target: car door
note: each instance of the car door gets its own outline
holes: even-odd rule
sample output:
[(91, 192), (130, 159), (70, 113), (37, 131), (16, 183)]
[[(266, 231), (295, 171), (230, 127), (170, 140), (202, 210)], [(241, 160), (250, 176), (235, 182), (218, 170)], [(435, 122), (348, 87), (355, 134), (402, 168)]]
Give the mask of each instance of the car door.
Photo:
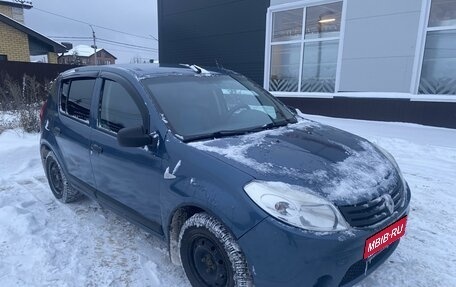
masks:
[(140, 95), (128, 81), (116, 75), (109, 73), (101, 74), (102, 83), (98, 98), (96, 122), (92, 135), (91, 156), (93, 171), (97, 187), (97, 196), (101, 201), (117, 211), (154, 231), (161, 232), (160, 215), (159, 186), (161, 159), (155, 155), (154, 151), (145, 147), (137, 148), (120, 146), (117, 141), (117, 132), (123, 128), (142, 126), (149, 132), (149, 114), (146, 106)]
[(60, 83), (59, 90), (59, 115), (50, 128), (54, 135), (58, 146), (58, 152), (65, 168), (70, 181), (79, 188), (82, 186), (95, 189), (95, 183), (92, 170), (89, 153), (91, 132), (90, 123), (90, 109), (92, 102), (97, 73), (91, 72), (79, 73), (68, 78), (63, 78)]

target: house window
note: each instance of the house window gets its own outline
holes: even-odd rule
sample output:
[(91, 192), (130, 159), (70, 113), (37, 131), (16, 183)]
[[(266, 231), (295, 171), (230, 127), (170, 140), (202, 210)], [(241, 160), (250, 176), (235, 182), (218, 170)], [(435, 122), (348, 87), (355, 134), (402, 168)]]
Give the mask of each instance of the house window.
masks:
[(456, 95), (456, 2), (453, 0), (432, 0), (431, 4), (431, 8), (426, 35), (426, 39), (422, 69), (418, 93), (425, 94)]
[(8, 60), (7, 55), (0, 55), (0, 61), (7, 61)]
[(272, 13), (270, 52), (269, 91), (292, 92), (325, 92), (330, 93), (335, 92), (335, 86), (339, 47), (341, 20), (343, 3), (341, 1), (331, 3), (275, 12)]

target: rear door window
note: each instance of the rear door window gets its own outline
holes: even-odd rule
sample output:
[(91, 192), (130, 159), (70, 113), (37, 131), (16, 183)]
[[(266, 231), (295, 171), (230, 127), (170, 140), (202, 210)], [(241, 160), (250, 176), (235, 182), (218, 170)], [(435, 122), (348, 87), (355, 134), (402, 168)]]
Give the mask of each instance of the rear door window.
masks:
[(102, 95), (100, 102), (98, 121), (98, 126), (103, 129), (110, 131), (110, 132), (117, 133), (120, 129), (125, 128), (144, 126), (143, 119), (139, 108), (128, 91), (120, 84), (114, 81), (108, 80), (104, 80)]
[(87, 123), (89, 122), (90, 114), (90, 108), (95, 80), (96, 79), (77, 79), (64, 81), (62, 86), (61, 99), (60, 108), (61, 106), (61, 111), (72, 117), (83, 121)]

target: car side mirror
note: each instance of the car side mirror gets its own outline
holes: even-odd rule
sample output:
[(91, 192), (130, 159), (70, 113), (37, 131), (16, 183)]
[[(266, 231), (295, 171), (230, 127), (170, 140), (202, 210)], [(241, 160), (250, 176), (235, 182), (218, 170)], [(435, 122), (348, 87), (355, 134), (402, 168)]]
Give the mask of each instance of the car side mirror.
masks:
[(153, 137), (147, 134), (143, 126), (128, 128), (124, 128), (119, 130), (117, 136), (117, 140), (120, 145), (126, 147), (142, 147), (148, 145), (156, 144), (159, 137)]

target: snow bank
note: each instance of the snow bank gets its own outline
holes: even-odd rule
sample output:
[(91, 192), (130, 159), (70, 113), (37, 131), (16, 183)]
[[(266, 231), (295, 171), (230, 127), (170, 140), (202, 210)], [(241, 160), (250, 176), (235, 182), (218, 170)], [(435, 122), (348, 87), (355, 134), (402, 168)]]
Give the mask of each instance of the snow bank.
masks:
[(25, 134), (19, 130), (5, 130), (0, 137), (0, 286), (178, 286), (190, 286), (181, 268), (175, 266), (169, 261), (166, 243), (132, 225), (125, 220), (102, 208), (94, 201), (85, 199), (73, 204), (62, 204), (53, 197), (44, 174), (39, 155), (39, 134)]
[(0, 111), (0, 134), (4, 129), (9, 128), (18, 128), (19, 126), (19, 116), (17, 112), (6, 111)]

